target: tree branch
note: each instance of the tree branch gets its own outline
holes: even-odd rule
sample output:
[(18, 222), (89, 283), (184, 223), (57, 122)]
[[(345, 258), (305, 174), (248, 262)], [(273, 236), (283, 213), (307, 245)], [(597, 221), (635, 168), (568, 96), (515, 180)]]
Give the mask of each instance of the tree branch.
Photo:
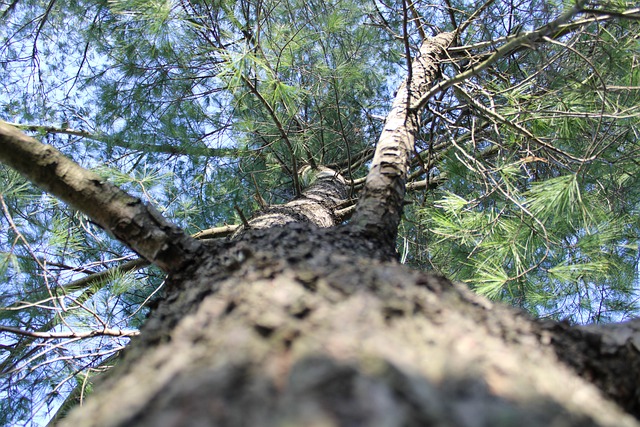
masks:
[(167, 273), (174, 272), (186, 266), (202, 246), (199, 242), (186, 234), (178, 227), (165, 219), (152, 207), (133, 197), (67, 158), (54, 148), (25, 135), (15, 128), (0, 120), (0, 161), (15, 169), (33, 183), (87, 215), (95, 222), (149, 261), (155, 264)]
[(427, 91), (412, 105), (412, 109), (417, 111), (424, 107), (430, 98), (437, 93), (465, 80), (479, 73), (500, 59), (508, 55), (524, 46), (533, 46), (535, 42), (543, 39), (543, 37), (553, 35), (554, 37), (560, 26), (568, 21), (574, 16), (580, 12), (580, 4), (579, 3), (553, 21), (533, 31), (528, 32), (514, 38), (498, 48), (487, 59), (450, 79), (444, 80)]
[(42, 125), (33, 125), (17, 123), (7, 123), (24, 131), (38, 132), (52, 134), (58, 134), (76, 136), (89, 139), (124, 148), (129, 150), (142, 151), (148, 153), (163, 153), (173, 155), (180, 155), (233, 158), (241, 157), (250, 154), (248, 150), (237, 149), (233, 148), (210, 148), (184, 144), (179, 146), (175, 146), (168, 144), (144, 144), (133, 142), (125, 142), (114, 139), (108, 139), (105, 135), (97, 134), (83, 130)]

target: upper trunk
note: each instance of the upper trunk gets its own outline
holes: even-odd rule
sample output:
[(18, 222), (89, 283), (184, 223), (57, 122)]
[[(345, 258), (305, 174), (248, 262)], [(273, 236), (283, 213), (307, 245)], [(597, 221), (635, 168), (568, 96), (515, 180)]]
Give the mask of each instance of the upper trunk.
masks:
[(428, 90), (439, 75), (439, 64), (456, 33), (442, 33), (437, 36), (424, 41), (417, 57), (413, 59), (407, 79), (399, 88), (378, 142), (370, 170), (359, 198), (355, 213), (351, 220), (352, 227), (378, 239), (384, 245), (394, 249), (399, 224), (401, 219), (407, 174), (410, 159), (414, 151), (416, 135), (418, 131), (418, 113), (410, 108), (413, 102), (421, 98)]

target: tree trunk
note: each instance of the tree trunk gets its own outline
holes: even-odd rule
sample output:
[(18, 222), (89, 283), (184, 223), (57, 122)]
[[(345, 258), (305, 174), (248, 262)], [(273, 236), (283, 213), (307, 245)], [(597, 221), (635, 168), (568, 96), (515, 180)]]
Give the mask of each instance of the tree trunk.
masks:
[(204, 257), (195, 271), (170, 278), (167, 296), (156, 309), (141, 333), (129, 346), (122, 361), (86, 403), (62, 423), (69, 426), (275, 426), (279, 425), (384, 426), (637, 426), (636, 420), (558, 360), (554, 348), (572, 344), (558, 328), (545, 326), (512, 309), (492, 303), (444, 279), (413, 271), (395, 263), (373, 259), (371, 242), (355, 237), (348, 227), (324, 229), (295, 223), (282, 227), (247, 231), (241, 241), (220, 243), (211, 256)]
[(439, 73), (439, 63), (454, 38), (455, 33), (443, 33), (424, 41), (416, 58), (412, 61), (407, 79), (401, 85), (398, 90), (377, 145), (373, 160), (364, 187), (359, 196), (356, 211), (351, 221), (352, 227), (376, 239), (394, 251), (398, 227), (400, 223), (405, 192), (406, 181), (410, 160), (415, 148), (415, 138), (419, 128), (418, 111), (410, 108), (412, 104), (421, 98), (429, 89), (437, 78)]

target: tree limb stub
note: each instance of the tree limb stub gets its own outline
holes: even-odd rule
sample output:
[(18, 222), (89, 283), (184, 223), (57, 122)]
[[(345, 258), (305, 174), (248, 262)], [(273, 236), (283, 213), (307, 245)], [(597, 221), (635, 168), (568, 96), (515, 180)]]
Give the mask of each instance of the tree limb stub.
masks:
[(27, 136), (8, 124), (0, 121), (0, 161), (15, 169), (32, 182), (88, 216), (99, 225), (142, 256), (168, 273), (177, 271), (185, 266), (199, 250), (201, 244), (168, 221), (151, 206), (130, 195), (104, 180), (96, 174), (83, 168), (52, 147)]
[(401, 216), (409, 161), (415, 145), (415, 136), (418, 129), (417, 112), (410, 109), (410, 105), (428, 91), (438, 76), (438, 64), (454, 37), (454, 33), (442, 33), (424, 41), (420, 49), (420, 54), (413, 60), (409, 79), (400, 86), (376, 148), (376, 152), (355, 212), (350, 224), (357, 230), (376, 237), (384, 244), (394, 246)]

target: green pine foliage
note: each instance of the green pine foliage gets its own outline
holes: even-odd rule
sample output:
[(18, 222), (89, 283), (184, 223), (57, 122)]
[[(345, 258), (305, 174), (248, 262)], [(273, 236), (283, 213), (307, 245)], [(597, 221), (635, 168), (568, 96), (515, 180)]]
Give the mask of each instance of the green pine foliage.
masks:
[[(638, 77), (638, 38), (628, 36), (638, 28), (635, 22), (618, 21), (587, 26), (579, 33), (565, 36), (518, 55), (522, 59), (506, 61), (500, 67), (475, 76), (456, 91), (460, 111), (469, 107), (479, 113), (457, 138), (461, 143), (445, 148), (437, 173), (451, 177), (434, 192), (420, 199), (421, 205), (414, 214), (419, 225), (428, 229), (416, 242), (416, 247), (427, 252), (428, 266), (469, 285), (481, 294), (525, 308), (536, 315), (584, 323), (625, 320), (637, 314), (638, 223), (637, 218), (637, 161), (633, 159), (640, 131)], [(448, 133), (460, 132), (460, 127), (446, 126)], [(463, 137), (471, 127), (473, 141)], [(416, 262), (425, 263), (424, 256)]]

